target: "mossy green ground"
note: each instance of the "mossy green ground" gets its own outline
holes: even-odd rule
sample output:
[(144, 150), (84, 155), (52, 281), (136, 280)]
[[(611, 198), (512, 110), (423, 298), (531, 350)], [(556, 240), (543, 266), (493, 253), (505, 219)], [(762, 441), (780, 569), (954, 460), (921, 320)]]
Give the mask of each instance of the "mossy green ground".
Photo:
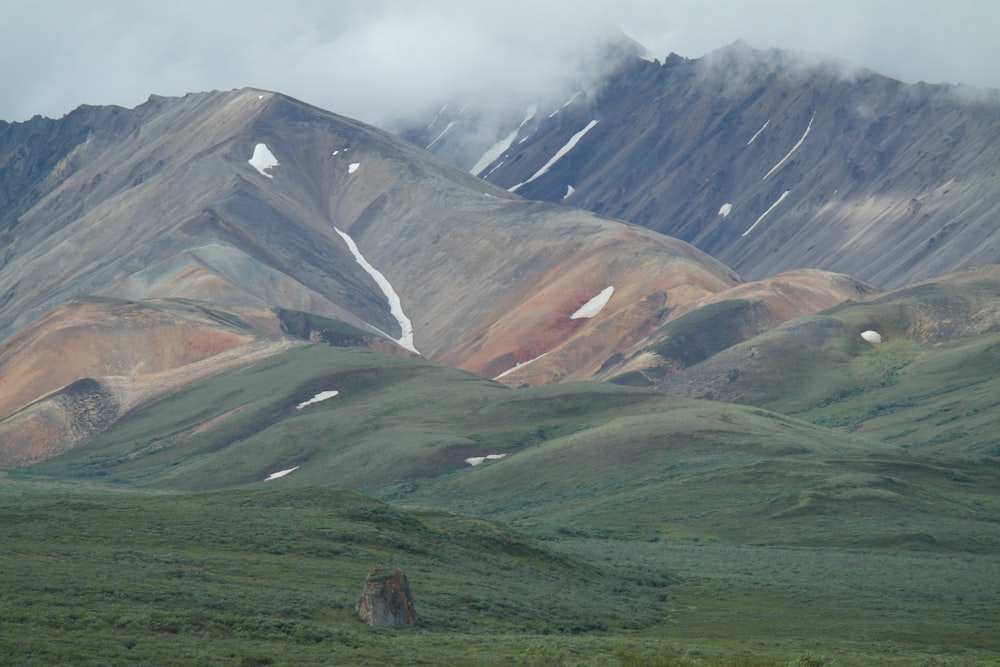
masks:
[[(459, 664), (478, 665), (686, 665), (873, 664), (998, 665), (996, 582), (1000, 580), (1000, 564), (992, 556), (867, 550), (758, 547), (706, 540), (670, 539), (651, 541), (568, 538), (538, 542), (496, 524), (440, 511), (398, 509), (355, 494), (324, 489), (155, 493), (29, 483), (7, 477), (2, 492), (0, 567), (4, 593), (0, 606), (0, 645), (10, 665), (156, 664), (161, 665)], [(352, 608), (368, 570), (375, 564), (402, 568), (409, 576), (421, 621), (413, 628), (373, 630), (362, 624)], [(827, 656), (825, 662), (801, 662), (802, 656)]]
[[(954, 456), (930, 446), (905, 447), (874, 436), (875, 417), (835, 428), (821, 422), (850, 412), (850, 402), (916, 385), (936, 368), (941, 378), (963, 372), (936, 355), (913, 356), (902, 344), (854, 354), (843, 373), (866, 378), (862, 391), (806, 409), (803, 420), (756, 407), (670, 398), (646, 389), (583, 382), (521, 391), (421, 360), (315, 344), (220, 374), (133, 413), (94, 441), (42, 465), (3, 474), (0, 480), (0, 650), (17, 664), (261, 664), (784, 665), (1000, 665), (1000, 463), (986, 455), (982, 433)], [(374, 631), (361, 624), (352, 607), (372, 566), (400, 567), (408, 573), (421, 620), (416, 628)], [(989, 361), (994, 351), (987, 345), (955, 349), (953, 359)], [(332, 388), (341, 395), (299, 411), (295, 405)], [(472, 468), (463, 459), (493, 453), (510, 455)], [(987, 391), (966, 409), (990, 414)], [(264, 483), (267, 474), (297, 466), (292, 474)]]

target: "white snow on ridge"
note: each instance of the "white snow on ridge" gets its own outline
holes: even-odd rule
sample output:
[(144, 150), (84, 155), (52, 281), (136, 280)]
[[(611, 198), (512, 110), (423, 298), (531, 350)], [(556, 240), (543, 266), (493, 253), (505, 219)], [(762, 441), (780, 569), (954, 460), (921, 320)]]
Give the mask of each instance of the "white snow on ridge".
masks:
[(452, 119), (447, 125), (441, 133), (424, 148), (428, 150), (436, 143), (442, 138), (443, 138), (448, 131), (454, 126), (456, 121)]
[(591, 121), (581, 130), (572, 136), (566, 144), (540, 169), (528, 179), (508, 189), (510, 192), (514, 192), (521, 187), (529, 183), (543, 175), (560, 159), (573, 149), (586, 133), (590, 131), (599, 121), (595, 119)]
[(531, 105), (526, 111), (525, 117), (518, 127), (506, 137), (495, 144), (486, 151), (475, 165), (470, 169), (470, 173), (477, 176), (504, 153), (508, 150), (522, 128), (534, 117), (537, 112), (537, 106)]
[(300, 410), (310, 405), (324, 401), (339, 395), (339, 391), (334, 390), (320, 392), (308, 400), (297, 405), (296, 409)]
[(552, 118), (559, 114), (562, 109), (568, 106), (574, 102), (582, 93), (582, 91), (577, 91), (573, 96), (558, 109), (548, 115), (548, 118)]
[(567, 199), (568, 198), (575, 192), (575, 188), (571, 185), (567, 185), (567, 190), (564, 196), (563, 195), (563, 200)]
[(273, 178), (272, 174), (266, 172), (265, 170), (270, 169), (280, 164), (275, 157), (264, 143), (257, 143), (252, 156), (247, 162), (256, 169), (260, 173), (268, 178)]
[[(436, 143), (445, 136), (448, 132), (455, 124), (459, 116), (461, 116), (467, 107), (463, 106), (455, 116), (455, 118), (449, 122), (441, 133), (425, 147), (428, 150)], [(441, 109), (441, 112), (445, 110), (446, 106)], [(436, 122), (437, 117), (435, 117)]]
[(614, 290), (614, 286), (608, 286), (598, 294), (592, 298), (575, 311), (570, 317), (572, 319), (587, 319), (592, 318), (598, 314), (608, 302), (613, 294)]
[(298, 469), (301, 466), (296, 466), (289, 469), (279, 471), (272, 473), (262, 481), (269, 481), (280, 478)]
[(361, 163), (350, 163), (348, 167), (348, 174), (352, 174), (359, 168), (360, 164)]
[(790, 191), (784, 191), (782, 195), (765, 211), (758, 218), (741, 236), (742, 237), (746, 236), (775, 208), (790, 194)]
[(750, 139), (747, 143), (747, 146), (751, 145), (756, 139), (764, 130), (768, 125), (770, 121), (770, 117), (763, 125)]
[(724, 203), (719, 210), (718, 215), (724, 218), (730, 214), (732, 210), (732, 203)]
[(438, 111), (430, 122), (427, 127), (428, 130), (433, 127), (442, 113), (447, 109), (447, 105), (443, 105)]
[(419, 355), (421, 353), (414, 347), (412, 323), (403, 311), (400, 298), (384, 275), (376, 269), (364, 258), (353, 239), (346, 233), (334, 227), (335, 231), (342, 237), (359, 264), (373, 279), (385, 295), (389, 303), (391, 313), (399, 324), (401, 331), (401, 336), (396, 342), (405, 348)]
[(540, 359), (548, 354), (547, 352), (529, 360), (523, 362), (519, 362), (511, 368), (501, 373), (497, 376), (493, 378), (494, 381), (498, 380), (522, 367), (532, 363)]
[(471, 466), (475, 466), (480, 464), (487, 460), (496, 460), (501, 459), (509, 455), (505, 453), (503, 454), (490, 454), (483, 456), (466, 458), (465, 461), (467, 463)]
[(816, 114), (815, 110), (802, 136), (787, 154), (775, 165), (767, 172), (761, 180), (766, 180), (769, 176), (780, 168), (802, 144), (810, 132), (812, 124)]

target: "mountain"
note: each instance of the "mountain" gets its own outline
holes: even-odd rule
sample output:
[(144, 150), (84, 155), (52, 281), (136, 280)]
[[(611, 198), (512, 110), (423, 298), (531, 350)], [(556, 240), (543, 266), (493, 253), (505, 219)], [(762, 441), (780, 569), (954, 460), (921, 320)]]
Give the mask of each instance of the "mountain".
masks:
[[(1000, 450), (991, 436), (1000, 407), (1000, 389), (996, 376), (1000, 350), (1000, 267), (993, 266), (960, 271), (899, 289), (855, 299), (815, 315), (790, 319), (781, 325), (716, 352), (671, 375), (649, 382), (668, 394), (706, 398), (761, 406), (911, 449), (936, 451), (942, 454), (999, 454)], [(870, 330), (879, 334), (873, 344), (858, 334)]]
[(761, 51), (738, 42), (694, 60), (672, 54), (662, 63), (633, 57), (607, 78), (593, 94), (582, 91), (556, 108), (533, 107), (496, 130), (491, 146), (462, 124), (475, 114), (440, 113), (432, 122), (404, 130), (402, 135), (499, 186), (529, 198), (562, 202), (626, 220), (686, 241), (726, 263), (746, 279), (757, 280), (788, 269), (817, 268), (848, 274), (883, 287), (897, 287), (969, 266), (1000, 262), (1000, 171), (1000, 92), (945, 85), (907, 84), (846, 64), (777, 50)]
[[(198, 362), (207, 372), (227, 367), (227, 356), (265, 336), (278, 336), (301, 327), (276, 313), (288, 311), (339, 322), (368, 336), (365, 344), (412, 354), (493, 377), (547, 353), (545, 372), (523, 380), (535, 384), (583, 376), (655, 328), (665, 309), (726, 289), (739, 282), (733, 271), (689, 245), (642, 228), (571, 208), (523, 200), (445, 163), (390, 134), (277, 94), (248, 89), (152, 99), (135, 109), (82, 108), (58, 120), (40, 118), (0, 127), (0, 178), (4, 183), (4, 263), (0, 270), (0, 334), (0, 378), (6, 389), (1, 418), (14, 420), (0, 427), (12, 444), (44, 422), (47, 441), (86, 438), (135, 406), (151, 376)], [(101, 417), (80, 416), (77, 381), (91, 380), (84, 404), (101, 403)]]
[[(0, 491), (6, 614), (0, 614), (4, 653), (25, 665), (77, 662), (176, 664), (390, 664), (397, 662), (508, 664), (831, 664), (903, 664), (995, 660), (1000, 536), (996, 433), (1000, 411), (1000, 265), (950, 266), (992, 257), (994, 144), (982, 141), (990, 101), (960, 101), (949, 90), (802, 66), (737, 45), (700, 61), (628, 61), (603, 91), (515, 119), (496, 143), (467, 152), (488, 181), (386, 131), (256, 88), (152, 98), (138, 108), (82, 107), (62, 118), (0, 124)], [(420, 621), (413, 630), (366, 633), (353, 607), (367, 572), (378, 566), (407, 571)], [(860, 119), (852, 86), (868, 92), (879, 114), (914, 92), (911, 112), (930, 129), (955, 121), (947, 147), (896, 170), (933, 139)], [(894, 218), (916, 182), (937, 183), (938, 171), (954, 185), (925, 201), (917, 218), (956, 226), (923, 255), (914, 249), (920, 226)], [(462, 155), (464, 119), (441, 113), (434, 134)], [(736, 267), (654, 228), (657, 220), (716, 250)], [(889, 213), (869, 219), (847, 197), (880, 198)], [(813, 197), (813, 218), (792, 219), (801, 192)], [(872, 145), (895, 158), (871, 171)]]

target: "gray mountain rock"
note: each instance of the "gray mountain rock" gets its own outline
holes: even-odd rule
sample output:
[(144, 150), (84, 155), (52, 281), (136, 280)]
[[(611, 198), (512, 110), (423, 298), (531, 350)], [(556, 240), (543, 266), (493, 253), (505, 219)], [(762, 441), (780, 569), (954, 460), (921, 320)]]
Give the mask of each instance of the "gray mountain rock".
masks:
[[(495, 155), (471, 142), (463, 155), (456, 146), (464, 135), (459, 124), (446, 147), (449, 157), (489, 181), (525, 197), (565, 203), (633, 222), (691, 243), (729, 265), (746, 279), (755, 280), (792, 268), (818, 268), (849, 274), (884, 287), (895, 287), (967, 266), (1000, 262), (1000, 171), (1000, 91), (900, 82), (860, 68), (776, 50), (759, 51), (739, 42), (693, 61), (672, 54), (662, 63), (635, 58), (609, 78), (594, 96), (582, 93), (558, 109), (539, 109), (526, 120), (514, 119), (498, 131)], [(421, 132), (413, 129), (403, 135), (420, 144)]]

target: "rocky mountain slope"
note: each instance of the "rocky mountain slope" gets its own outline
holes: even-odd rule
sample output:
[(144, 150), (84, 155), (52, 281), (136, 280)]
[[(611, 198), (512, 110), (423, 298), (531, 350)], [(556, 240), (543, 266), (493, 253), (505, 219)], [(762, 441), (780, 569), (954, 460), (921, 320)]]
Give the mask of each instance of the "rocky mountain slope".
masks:
[[(491, 179), (520, 178), (509, 190), (486, 182), (388, 133), (275, 93), (250, 89), (151, 99), (134, 110), (85, 106), (58, 120), (40, 118), (0, 126), (0, 182), (3, 264), (0, 268), (0, 417), (1, 461), (8, 464), (44, 459), (86, 441), (138, 408), (243, 360), (268, 356), (310, 340), (416, 355), (514, 386), (535, 386), (574, 380), (602, 379), (675, 391), (678, 383), (746, 341), (848, 301), (875, 298), (879, 288), (848, 275), (815, 269), (790, 270), (744, 284), (734, 270), (693, 246), (650, 229), (560, 204), (522, 199), (520, 194), (543, 197), (566, 164), (612, 164), (599, 151), (654, 151), (659, 130), (671, 141), (705, 135), (722, 146), (754, 121), (750, 109), (791, 120), (811, 96), (762, 87), (741, 116), (730, 108), (740, 95), (707, 75), (708, 61), (671, 60), (663, 66), (639, 60), (615, 85), (689, 78), (690, 90), (712, 89), (716, 111), (638, 105), (627, 114), (610, 88), (594, 103), (574, 99), (543, 119), (526, 118), (507, 143), (514, 147), (483, 167)], [(770, 120), (740, 150), (761, 148), (762, 155), (730, 158), (732, 192), (779, 188), (794, 175), (817, 189), (835, 185), (803, 162), (819, 150), (805, 139), (828, 136), (811, 117), (786, 157), (777, 156), (781, 137), (765, 140)], [(751, 238), (761, 227), (784, 248), (765, 257), (729, 244), (717, 248), (751, 273), (781, 268), (802, 239), (785, 226), (759, 219), (739, 237)], [(935, 257), (950, 256), (994, 227), (978, 216)], [(989, 183), (988, 145), (975, 161), (961, 151), (966, 185)], [(711, 130), (671, 129), (642, 110), (655, 108), (689, 124), (718, 116)], [(605, 172), (580, 173), (579, 187), (556, 199), (586, 204), (586, 183), (609, 188)], [(668, 163), (643, 163), (663, 180), (690, 178), (699, 168)], [(799, 74), (786, 62), (786, 70), (750, 67), (769, 86), (785, 86)], [(881, 227), (856, 231), (868, 253), (885, 253)], [(610, 114), (587, 122), (553, 153), (551, 139), (597, 111)], [(744, 200), (733, 196), (711, 225), (731, 225)], [(715, 55), (716, 61), (746, 64), (756, 57), (737, 46)], [(839, 263), (836, 247), (816, 243), (816, 265)], [(738, 160), (759, 165), (775, 164), (751, 186)], [(615, 127), (621, 142), (586, 144)], [(936, 261), (908, 260), (920, 274), (933, 269)], [(704, 228), (693, 240), (730, 238)], [(714, 386), (720, 381), (717, 373), (690, 386)], [(545, 154), (550, 156), (543, 166), (517, 170)], [(876, 265), (892, 272), (893, 259)], [(647, 134), (628, 139), (640, 125)], [(978, 204), (992, 212), (992, 198)]]
[(493, 183), (525, 197), (565, 203), (633, 222), (691, 243), (729, 265), (744, 278), (757, 280), (787, 269), (818, 268), (849, 274), (883, 287), (896, 287), (968, 266), (1000, 262), (1000, 92), (943, 85), (907, 84), (842, 63), (775, 50), (760, 51), (738, 42), (696, 60), (671, 55), (662, 63), (632, 58), (591, 95), (582, 92), (556, 109), (533, 108), (496, 131), (492, 146), (464, 126), (475, 114), (442, 113), (425, 126), (408, 129), (403, 135)]
[[(538, 384), (582, 376), (656, 328), (666, 310), (731, 287), (740, 281), (727, 267), (689, 245), (648, 230), (575, 209), (524, 200), (480, 180), (385, 132), (276, 94), (248, 89), (152, 99), (134, 110), (82, 108), (58, 120), (42, 119), (0, 126), (0, 179), (3, 183), (4, 263), (0, 270), (0, 332), (7, 341), (0, 352), (0, 378), (6, 390), (1, 419), (84, 378), (96, 381), (103, 406), (112, 404), (108, 378), (131, 378), (200, 363), (283, 328), (271, 311), (285, 309), (343, 322), (404, 352), (494, 377), (544, 354), (552, 355), (543, 371), (517, 381)], [(105, 424), (107, 414), (81, 430), (65, 412), (56, 433), (89, 433)], [(20, 413), (18, 433), (27, 433), (38, 420)], [(179, 299), (198, 302), (199, 306), (163, 308)], [(87, 295), (106, 302), (64, 305)]]

